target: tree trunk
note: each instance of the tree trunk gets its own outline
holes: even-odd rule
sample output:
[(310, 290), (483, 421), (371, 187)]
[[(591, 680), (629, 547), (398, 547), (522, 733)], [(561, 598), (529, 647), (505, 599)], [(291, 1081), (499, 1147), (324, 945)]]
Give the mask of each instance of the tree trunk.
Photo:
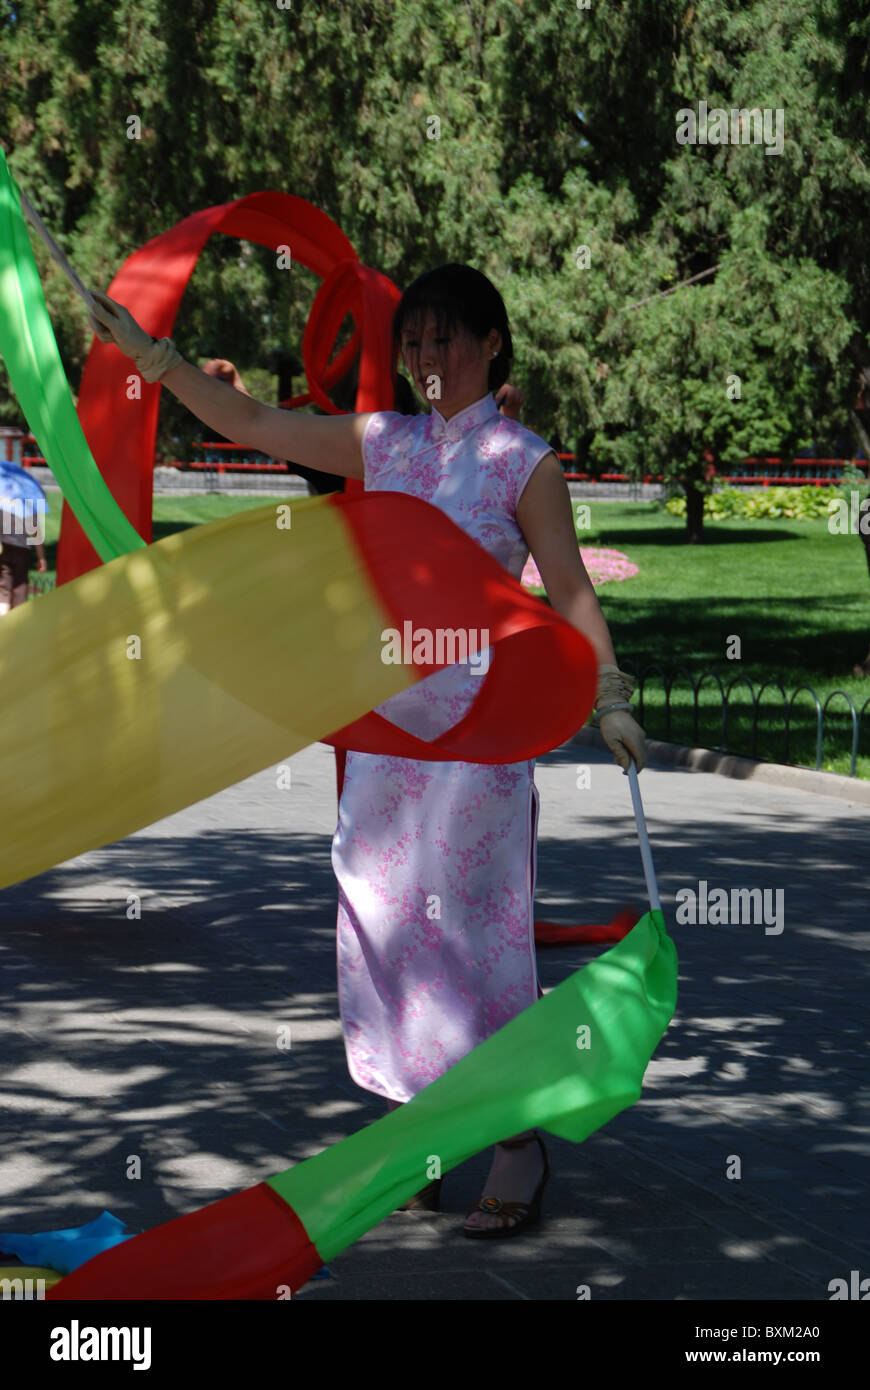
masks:
[[(859, 533), (863, 542), (868, 566), (868, 573), (870, 573), (870, 497), (862, 504), (859, 515)], [(870, 677), (870, 646), (864, 661), (853, 668), (853, 674), (857, 676), (865, 676)]]
[[(870, 526), (865, 519), (865, 513), (870, 514), (870, 497), (862, 503), (859, 513), (859, 535), (864, 545), (868, 568), (870, 574)], [(870, 438), (857, 411), (853, 408), (849, 413), (854, 432), (866, 459), (870, 460)], [(863, 662), (853, 667), (853, 675), (870, 677), (870, 647)], [(861, 374), (862, 389), (867, 389), (870, 384), (870, 369), (864, 368)]]
[(690, 480), (683, 484), (686, 495), (687, 508), (686, 512), (687, 532), (686, 537), (689, 544), (703, 544), (704, 536), (703, 524), (704, 508), (704, 495)]
[[(854, 408), (850, 410), (850, 420), (852, 424), (854, 433), (865, 456), (865, 460), (870, 460), (870, 438), (856, 410)], [(870, 381), (868, 381), (868, 387), (870, 387)]]

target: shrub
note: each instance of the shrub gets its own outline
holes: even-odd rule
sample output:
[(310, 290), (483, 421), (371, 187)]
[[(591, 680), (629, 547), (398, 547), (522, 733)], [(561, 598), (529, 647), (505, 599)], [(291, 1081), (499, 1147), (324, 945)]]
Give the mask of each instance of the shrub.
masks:
[[(792, 520), (805, 520), (829, 517), (829, 501), (839, 498), (840, 490), (836, 487), (799, 486), (795, 487), (773, 487), (748, 491), (727, 487), (704, 498), (704, 517), (713, 521), (729, 519), (762, 520), (785, 518)], [(686, 496), (675, 496), (664, 505), (670, 515), (685, 517), (686, 512)]]

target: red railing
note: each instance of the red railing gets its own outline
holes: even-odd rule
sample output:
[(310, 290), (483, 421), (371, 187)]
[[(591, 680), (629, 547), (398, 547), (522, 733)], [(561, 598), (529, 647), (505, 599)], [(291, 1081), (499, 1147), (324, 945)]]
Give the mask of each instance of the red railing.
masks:
[[(213, 471), (220, 473), (242, 471), (253, 471), (267, 473), (287, 473), (291, 471), (286, 462), (267, 461), (265, 456), (250, 450), (246, 450), (231, 442), (204, 442), (192, 444), (192, 448), (206, 451), (215, 457), (190, 462), (187, 466), (194, 470)], [(174, 462), (173, 466), (184, 466)]]
[[(778, 457), (749, 457), (728, 471), (716, 472), (717, 482), (767, 487), (808, 485), (820, 487), (833, 485), (841, 479), (845, 467), (850, 464), (865, 473), (870, 471), (869, 462), (858, 459), (819, 459), (797, 458), (785, 463)], [(293, 468), (285, 462), (270, 461), (236, 444), (205, 441), (191, 444), (193, 449), (219, 455), (215, 458), (185, 462), (173, 459), (171, 467), (221, 474), (241, 472), (294, 474)], [(560, 452), (557, 456), (562, 463), (567, 480), (594, 484), (642, 482), (646, 484), (661, 483), (661, 475), (645, 474), (639, 480), (619, 471), (597, 474), (573, 471), (566, 466), (576, 461), (576, 454)], [(26, 453), (26, 446), (37, 444), (34, 436), (23, 436), (22, 463), (26, 466), (46, 463), (42, 455)]]
[[(745, 458), (740, 464), (731, 466), (731, 471), (717, 471), (715, 477), (718, 482), (767, 487), (772, 486), (828, 486), (838, 483), (846, 466), (851, 465), (866, 473), (870, 467), (866, 461), (858, 459), (821, 459), (797, 458), (786, 464), (778, 457), (757, 458)], [(596, 475), (572, 471), (566, 467), (565, 476), (568, 481), (601, 482), (628, 482), (661, 483), (662, 475), (645, 474), (640, 480), (623, 473), (607, 473)], [(559, 453), (558, 457), (564, 464), (575, 460), (575, 454)]]

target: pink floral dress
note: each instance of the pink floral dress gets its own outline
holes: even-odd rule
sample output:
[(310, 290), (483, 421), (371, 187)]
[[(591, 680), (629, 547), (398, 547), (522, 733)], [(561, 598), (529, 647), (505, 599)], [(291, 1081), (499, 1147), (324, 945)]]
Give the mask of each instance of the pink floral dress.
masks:
[[(495, 766), (463, 762), (430, 762), (349, 751), (331, 856), (339, 888), (337, 951), (339, 1001), (349, 1072), (359, 1086), (397, 1102), (409, 1099), (539, 997), (533, 915), (538, 799), (533, 760)], [(416, 417), (378, 411), (369, 420), (363, 440), (366, 491), (404, 491), (436, 505), (519, 579), (529, 552), (515, 517), (517, 503), (536, 465), (551, 448), (542, 438), (500, 414), (491, 392), (447, 421), (436, 411)], [(418, 737), (431, 740), (456, 723), (469, 707), (481, 685), (480, 658), (454, 664), (385, 702), (377, 712)]]

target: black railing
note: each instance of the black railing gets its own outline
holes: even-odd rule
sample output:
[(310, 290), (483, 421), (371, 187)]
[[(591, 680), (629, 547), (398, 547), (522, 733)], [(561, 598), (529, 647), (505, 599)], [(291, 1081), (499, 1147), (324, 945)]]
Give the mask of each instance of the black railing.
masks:
[[(729, 708), (733, 691), (740, 686), (748, 687), (752, 703), (751, 750), (748, 756), (761, 761), (774, 761), (758, 756), (759, 720), (761, 709), (761, 698), (767, 690), (776, 689), (781, 697), (783, 713), (782, 730), (784, 749), (782, 761), (788, 765), (795, 700), (802, 694), (811, 695), (815, 708), (815, 770), (821, 770), (826, 717), (830, 703), (839, 698), (845, 701), (851, 722), (851, 748), (849, 777), (855, 777), (862, 732), (866, 729), (866, 716), (870, 701), (870, 695), (858, 709), (850, 694), (838, 688), (823, 698), (810, 686), (802, 685), (788, 695), (780, 681), (767, 680), (758, 687), (746, 676), (737, 675), (725, 686), (717, 673), (708, 668), (697, 679), (684, 667), (677, 668), (669, 675), (657, 664), (646, 665), (639, 674), (636, 661), (622, 658), (620, 665), (637, 679), (638, 716), (642, 725), (646, 717), (644, 693), (650, 674), (661, 677), (664, 690), (665, 741), (671, 741), (673, 722), (671, 702), (671, 693), (678, 679), (684, 676), (692, 689), (692, 745), (708, 747), (715, 751), (746, 756), (745, 750), (729, 746), (728, 729)], [(699, 744), (700, 692), (706, 681), (715, 682), (719, 692), (720, 715), (719, 743), (715, 744)], [(764, 712), (771, 712), (768, 704)]]

